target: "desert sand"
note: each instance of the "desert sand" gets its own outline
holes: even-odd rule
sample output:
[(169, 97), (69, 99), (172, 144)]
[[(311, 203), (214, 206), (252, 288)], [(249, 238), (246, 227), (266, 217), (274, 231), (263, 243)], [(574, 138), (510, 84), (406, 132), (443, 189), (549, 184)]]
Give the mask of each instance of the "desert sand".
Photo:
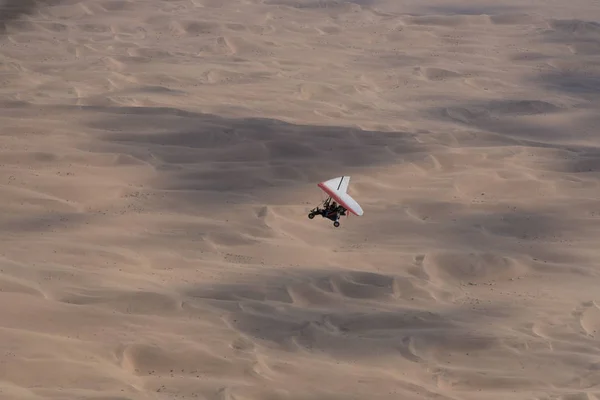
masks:
[[(318, 0), (0, 0), (0, 398), (15, 400), (68, 399), (349, 400), (412, 399), (464, 400), (600, 400), (600, 24), (600, 4), (593, 0), (468, 1)], [(341, 175), (351, 175), (349, 193), (363, 206), (364, 216), (343, 217), (339, 229), (323, 218), (307, 219), (307, 212), (325, 198), (316, 183)]]

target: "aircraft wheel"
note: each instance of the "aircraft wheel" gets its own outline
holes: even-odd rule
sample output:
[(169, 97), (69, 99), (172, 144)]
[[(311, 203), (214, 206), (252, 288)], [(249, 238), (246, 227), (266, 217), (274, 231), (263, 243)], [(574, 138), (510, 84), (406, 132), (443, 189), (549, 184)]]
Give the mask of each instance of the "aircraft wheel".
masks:
[(309, 212), (308, 217), (309, 219), (313, 219), (315, 215), (316, 214), (310, 213)]
[(336, 227), (339, 227), (340, 225), (341, 224), (337, 221), (335, 221), (333, 225)]

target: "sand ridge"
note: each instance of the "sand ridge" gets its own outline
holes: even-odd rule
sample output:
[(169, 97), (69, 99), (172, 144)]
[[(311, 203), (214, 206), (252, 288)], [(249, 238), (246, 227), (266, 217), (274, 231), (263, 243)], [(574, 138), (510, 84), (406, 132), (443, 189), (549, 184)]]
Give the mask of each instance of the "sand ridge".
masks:
[[(300, 399), (598, 400), (600, 311), (597, 237), (600, 233), (600, 150), (597, 136), (599, 87), (600, 9), (592, 0), (470, 3), (466, 1), (216, 0), (135, 1), (129, 0), (0, 0), (0, 321), (0, 397), (10, 399)], [(337, 229), (324, 219), (307, 220), (306, 212), (324, 198), (316, 183), (343, 174), (352, 176), (350, 191), (365, 209), (365, 216), (344, 218)]]

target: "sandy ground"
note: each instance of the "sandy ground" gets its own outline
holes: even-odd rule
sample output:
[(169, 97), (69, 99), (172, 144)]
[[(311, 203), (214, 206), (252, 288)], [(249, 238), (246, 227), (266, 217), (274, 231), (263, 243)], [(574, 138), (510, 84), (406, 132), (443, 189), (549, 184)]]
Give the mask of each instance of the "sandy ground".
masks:
[[(302, 400), (457, 399), (600, 400), (600, 23), (600, 3), (592, 0), (471, 1), (197, 0), (2, 0), (0, 31), (0, 393), (1, 399), (120, 399)], [(306, 212), (324, 198), (316, 183), (340, 175), (351, 175), (350, 194), (365, 208), (364, 216), (344, 218), (337, 229), (326, 219), (309, 220)]]

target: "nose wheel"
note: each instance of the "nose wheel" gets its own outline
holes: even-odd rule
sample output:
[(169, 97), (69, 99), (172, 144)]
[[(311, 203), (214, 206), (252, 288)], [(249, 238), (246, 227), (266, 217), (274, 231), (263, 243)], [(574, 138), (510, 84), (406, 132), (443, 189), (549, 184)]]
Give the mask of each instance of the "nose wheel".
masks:
[(334, 227), (339, 227), (340, 225), (341, 224), (337, 221), (336, 221), (333, 223)]
[(315, 216), (315, 214), (313, 213), (309, 213), (308, 216), (309, 219), (313, 219)]

